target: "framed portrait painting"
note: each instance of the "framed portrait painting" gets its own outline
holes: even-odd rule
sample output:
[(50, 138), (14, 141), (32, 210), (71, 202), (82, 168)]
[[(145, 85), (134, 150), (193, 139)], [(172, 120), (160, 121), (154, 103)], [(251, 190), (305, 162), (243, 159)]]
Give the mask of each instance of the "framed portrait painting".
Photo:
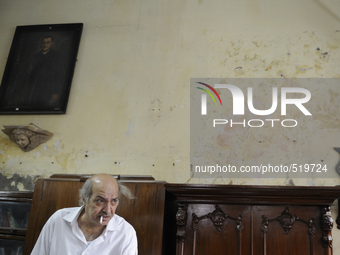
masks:
[(74, 23), (71, 24), (35, 25), (29, 26), (17, 26), (1, 83), (0, 90), (0, 114), (62, 114), (66, 113), (67, 104), (72, 82), (83, 25), (82, 23)]

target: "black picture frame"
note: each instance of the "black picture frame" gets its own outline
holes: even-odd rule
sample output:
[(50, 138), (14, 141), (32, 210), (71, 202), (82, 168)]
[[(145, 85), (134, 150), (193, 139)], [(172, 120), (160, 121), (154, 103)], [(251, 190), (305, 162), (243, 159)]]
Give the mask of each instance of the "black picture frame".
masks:
[(71, 24), (60, 24), (17, 26), (15, 32), (5, 69), (0, 88), (0, 115), (37, 114), (65, 114), (66, 110), (80, 42), (83, 27), (83, 23), (73, 23)]

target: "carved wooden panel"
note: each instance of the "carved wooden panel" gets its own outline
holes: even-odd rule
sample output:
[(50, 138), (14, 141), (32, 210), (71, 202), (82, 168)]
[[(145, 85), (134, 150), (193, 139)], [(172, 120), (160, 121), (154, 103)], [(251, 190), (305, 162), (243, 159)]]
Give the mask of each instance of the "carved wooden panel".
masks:
[(239, 255), (250, 254), (249, 239), (250, 241), (250, 207), (246, 206), (232, 205), (204, 205), (190, 204), (187, 208), (187, 219), (185, 227), (185, 236), (181, 242), (178, 242), (178, 254), (196, 255), (217, 254)]
[(308, 187), (286, 186), (262, 186), (179, 184), (165, 184), (167, 191), (175, 196), (179, 205), (177, 227), (177, 255), (218, 255), (222, 254), (237, 255), (332, 255), (332, 239), (331, 232), (333, 225), (333, 220), (330, 213), (330, 206), (340, 195), (340, 187)]
[(254, 255), (266, 255), (273, 254), (277, 255), (296, 254), (314, 255), (315, 254), (324, 254), (324, 251), (322, 243), (321, 216), (319, 207), (304, 206), (290, 206), (286, 207), (282, 206), (254, 206), (254, 237)]

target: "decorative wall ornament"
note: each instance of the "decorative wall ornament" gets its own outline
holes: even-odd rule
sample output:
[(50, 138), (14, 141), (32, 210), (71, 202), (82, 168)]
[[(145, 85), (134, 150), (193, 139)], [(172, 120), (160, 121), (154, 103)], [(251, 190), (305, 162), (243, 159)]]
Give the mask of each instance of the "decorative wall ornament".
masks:
[(12, 125), (4, 126), (5, 129), (2, 130), (5, 134), (9, 136), (9, 138), (19, 146), (19, 148), (26, 152), (33, 150), (41, 144), (44, 143), (52, 137), (53, 135), (52, 133), (46, 130), (41, 129), (33, 124), (28, 124), (30, 125)]
[[(339, 161), (336, 166), (336, 170), (339, 175), (340, 175), (340, 161)], [(340, 148), (336, 147), (334, 147), (334, 150), (338, 152), (340, 155)]]
[[(337, 228), (340, 229), (340, 199), (338, 199), (338, 212), (339, 212), (337, 217), (336, 220)], [(339, 161), (336, 166), (336, 170), (339, 175), (340, 175), (340, 161)], [(340, 155), (340, 148), (338, 147), (334, 147), (334, 150), (338, 152)]]

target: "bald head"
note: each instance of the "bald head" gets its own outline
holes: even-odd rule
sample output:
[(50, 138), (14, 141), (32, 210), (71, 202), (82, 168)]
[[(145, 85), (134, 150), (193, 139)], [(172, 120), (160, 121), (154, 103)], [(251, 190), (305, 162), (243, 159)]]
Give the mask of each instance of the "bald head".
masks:
[(106, 186), (110, 187), (111, 186), (114, 188), (118, 190), (118, 184), (115, 178), (112, 176), (108, 174), (104, 174), (98, 174), (94, 175), (90, 178), (89, 179), (92, 183), (92, 188), (97, 187)]
[(82, 205), (84, 201), (87, 202), (90, 198), (94, 192), (94, 191), (99, 189), (103, 190), (107, 190), (107, 192), (109, 192), (118, 196), (119, 192), (119, 186), (115, 178), (112, 176), (108, 174), (103, 173), (101, 174), (97, 174), (92, 176), (91, 178), (87, 179), (82, 188), (80, 189), (79, 194), (79, 205)]

